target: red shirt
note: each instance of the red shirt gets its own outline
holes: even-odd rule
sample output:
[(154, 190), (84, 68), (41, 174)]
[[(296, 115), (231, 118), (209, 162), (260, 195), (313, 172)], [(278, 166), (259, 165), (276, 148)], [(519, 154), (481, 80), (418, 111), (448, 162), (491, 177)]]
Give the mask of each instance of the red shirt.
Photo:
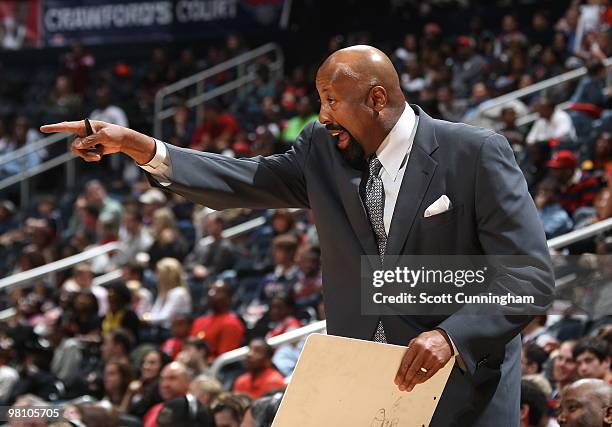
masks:
[(163, 408), (165, 403), (166, 402), (160, 402), (149, 409), (145, 414), (143, 418), (143, 427), (157, 427), (157, 417)]
[(216, 123), (205, 122), (196, 128), (192, 137), (190, 147), (195, 147), (199, 145), (201, 140), (204, 136), (208, 136), (212, 141), (224, 134), (232, 137), (240, 131), (240, 128), (236, 119), (232, 114), (227, 113), (220, 114)]
[(266, 339), (268, 339), (282, 334), (301, 327), (302, 325), (299, 320), (292, 316), (288, 316), (288, 317), (284, 319), (273, 327), (266, 335)]
[(252, 373), (246, 373), (238, 377), (234, 384), (233, 391), (247, 394), (254, 399), (257, 399), (269, 392), (278, 389), (284, 389), (285, 387), (284, 377), (275, 369), (270, 367), (265, 370), (253, 380)]
[(169, 338), (163, 343), (161, 348), (163, 352), (164, 352), (174, 360), (179, 353), (181, 352), (184, 340), (179, 338)]
[(194, 321), (191, 331), (191, 335), (205, 340), (209, 344), (211, 358), (215, 358), (221, 354), (238, 348), (242, 345), (245, 331), (243, 324), (237, 316), (230, 312), (217, 315), (205, 315), (198, 318)]

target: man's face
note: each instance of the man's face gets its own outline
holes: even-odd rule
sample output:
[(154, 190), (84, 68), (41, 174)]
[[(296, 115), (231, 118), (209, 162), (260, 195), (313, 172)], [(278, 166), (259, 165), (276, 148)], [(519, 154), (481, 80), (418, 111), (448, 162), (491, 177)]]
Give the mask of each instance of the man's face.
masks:
[(553, 368), (553, 377), (556, 382), (563, 383), (568, 383), (572, 381), (576, 378), (576, 363), (573, 358), (570, 344), (565, 343), (560, 346), (558, 354), (554, 361)]
[(608, 357), (602, 361), (599, 360), (596, 355), (588, 351), (586, 351), (576, 357), (577, 368), (578, 374), (580, 378), (593, 378), (604, 379), (610, 368), (610, 360)]
[(360, 99), (355, 95), (355, 81), (345, 76), (333, 77), (333, 69), (336, 65), (329, 65), (319, 70), (316, 80), (316, 84), (321, 104), (319, 115), (319, 121), (326, 127), (339, 151), (350, 166), (357, 169), (362, 169), (365, 158), (365, 151), (361, 143), (369, 126), (373, 124), (374, 117), (365, 104), (366, 98)]
[(255, 371), (263, 369), (268, 361), (268, 356), (266, 352), (265, 346), (260, 342), (253, 342), (249, 347), (248, 353), (244, 363), (245, 367), (250, 371)]
[(159, 391), (162, 398), (166, 401), (183, 396), (187, 393), (190, 381), (188, 377), (181, 367), (174, 363), (172, 363), (163, 369), (160, 376)]
[(599, 399), (593, 397), (591, 392), (588, 393), (587, 386), (573, 387), (569, 386), (564, 393), (559, 408), (558, 423), (563, 427), (600, 427), (609, 425), (608, 422), (604, 423), (604, 419), (609, 411), (610, 407), (604, 407)]

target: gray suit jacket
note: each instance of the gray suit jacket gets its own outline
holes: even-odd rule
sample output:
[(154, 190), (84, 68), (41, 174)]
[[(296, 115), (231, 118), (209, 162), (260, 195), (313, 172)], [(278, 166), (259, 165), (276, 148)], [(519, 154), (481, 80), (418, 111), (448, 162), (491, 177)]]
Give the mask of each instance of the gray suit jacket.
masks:
[[(495, 278), (495, 285), (501, 288), (521, 285), (548, 302), (552, 294), (553, 280), (544, 232), (524, 179), (506, 139), (490, 130), (433, 119), (417, 106), (410, 105), (419, 116), (417, 131), (391, 224), (387, 249), (387, 254), (463, 254), (530, 255), (534, 261), (531, 265), (505, 270)], [(323, 279), (328, 333), (368, 340), (372, 338), (379, 317), (362, 315), (360, 301), (360, 255), (377, 255), (375, 237), (359, 195), (360, 171), (352, 169), (343, 160), (324, 127), (317, 121), (304, 130), (289, 153), (267, 157), (237, 159), (168, 146), (172, 175), (168, 189), (214, 209), (240, 207), (263, 208), (295, 207), (312, 209), (321, 244)], [(453, 340), (468, 369), (464, 372), (455, 366), (432, 421), (431, 426), (519, 426), (520, 370), (520, 330), (531, 320), (530, 316), (503, 313), (486, 317), (468, 312), (447, 316), (383, 316), (382, 321), (388, 342), (404, 346), (421, 332), (438, 327), (444, 329)], [(425, 219), (423, 211), (445, 193), (454, 204), (449, 211)]]

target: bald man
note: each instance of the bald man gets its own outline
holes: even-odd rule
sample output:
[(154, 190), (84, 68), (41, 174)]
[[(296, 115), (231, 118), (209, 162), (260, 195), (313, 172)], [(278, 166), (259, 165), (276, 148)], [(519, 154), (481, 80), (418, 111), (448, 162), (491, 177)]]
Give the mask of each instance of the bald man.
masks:
[[(98, 161), (105, 155), (122, 151), (136, 161), (148, 174), (151, 183), (214, 209), (242, 207), (259, 208), (312, 208), (321, 246), (327, 327), (329, 334), (408, 346), (395, 377), (388, 380), (407, 393), (430, 378), (453, 357), (457, 360), (430, 425), (435, 426), (470, 426), (519, 425), (520, 341), (518, 334), (535, 313), (547, 307), (552, 291), (553, 283), (544, 233), (523, 176), (505, 139), (492, 131), (433, 119), (417, 106), (406, 103), (397, 74), (386, 54), (370, 46), (355, 46), (334, 52), (317, 71), (316, 83), (321, 102), (319, 121), (307, 126), (287, 153), (275, 156), (236, 159), (179, 148), (131, 130), (100, 122), (92, 122), (95, 133), (87, 138), (83, 121), (43, 126), (43, 132), (73, 132), (76, 136), (71, 150), (87, 161)], [(539, 303), (513, 310), (496, 305), (486, 318), (474, 307), (463, 307), (462, 312), (449, 315), (367, 315), (362, 310), (362, 296), (372, 288), (361, 284), (362, 255), (373, 255), (362, 263), (368, 274), (383, 267), (392, 268), (389, 255), (405, 254), (529, 255), (533, 261), (529, 265), (499, 266), (489, 289), (499, 293), (521, 287), (521, 293), (534, 295)]]
[(563, 389), (562, 399), (559, 408), (558, 423), (563, 427), (609, 427), (612, 423), (612, 386), (603, 380), (597, 379), (581, 379), (567, 386)]

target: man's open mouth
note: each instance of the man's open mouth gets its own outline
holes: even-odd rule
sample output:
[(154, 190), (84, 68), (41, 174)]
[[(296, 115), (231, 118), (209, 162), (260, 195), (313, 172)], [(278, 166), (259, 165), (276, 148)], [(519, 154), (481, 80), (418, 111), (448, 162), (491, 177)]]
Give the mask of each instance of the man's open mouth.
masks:
[(345, 149), (349, 146), (350, 141), (350, 137), (349, 133), (341, 129), (335, 128), (333, 129), (328, 129), (328, 133), (329, 132), (331, 136), (335, 137), (337, 147), (344, 150)]

